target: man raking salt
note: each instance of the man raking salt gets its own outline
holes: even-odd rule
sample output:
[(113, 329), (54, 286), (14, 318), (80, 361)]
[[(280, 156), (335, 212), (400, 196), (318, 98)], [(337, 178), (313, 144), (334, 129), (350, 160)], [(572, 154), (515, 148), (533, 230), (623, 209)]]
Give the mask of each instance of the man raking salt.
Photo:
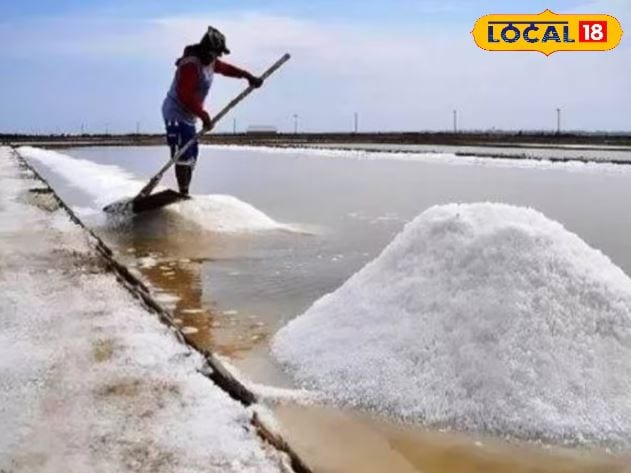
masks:
[[(176, 62), (177, 67), (172, 83), (162, 106), (162, 112), (166, 130), (167, 143), (170, 149), (171, 159), (133, 199), (108, 205), (103, 209), (107, 212), (118, 212), (130, 210), (135, 213), (156, 209), (189, 197), (189, 188), (199, 151), (198, 140), (201, 135), (211, 130), (224, 115), (253, 90), (260, 87), (264, 80), (290, 58), (287, 53), (260, 77), (230, 64), (219, 59), (222, 55), (231, 53), (226, 45), (225, 36), (217, 29), (210, 26), (198, 44), (186, 46), (182, 56)], [(246, 79), (250, 86), (233, 100), (212, 119), (204, 107), (204, 102), (209, 93), (215, 73), (234, 78)], [(168, 190), (150, 195), (168, 168), (175, 163), (175, 173), (179, 191)], [(196, 120), (201, 119), (202, 131), (196, 132)]]

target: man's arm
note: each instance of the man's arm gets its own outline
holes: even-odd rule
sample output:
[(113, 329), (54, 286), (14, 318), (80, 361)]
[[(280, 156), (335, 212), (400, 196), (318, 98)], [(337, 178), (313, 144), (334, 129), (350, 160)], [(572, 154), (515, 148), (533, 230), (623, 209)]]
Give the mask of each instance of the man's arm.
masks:
[(249, 72), (239, 68), (235, 66), (217, 59), (216, 58), (214, 68), (215, 72), (228, 77), (239, 78), (244, 78), (248, 80), (250, 86), (257, 88), (261, 86), (263, 81), (259, 78), (253, 75)]
[(249, 74), (244, 70), (228, 63), (222, 61), (216, 58), (214, 68), (215, 72), (228, 77), (239, 78), (246, 78)]
[(186, 108), (201, 119), (205, 128), (209, 128), (210, 124), (210, 118), (208, 114), (203, 108), (203, 104), (198, 96), (197, 97), (196, 91), (199, 78), (198, 67), (194, 64), (187, 64), (180, 67), (179, 78), (177, 86), (177, 94), (180, 101)]

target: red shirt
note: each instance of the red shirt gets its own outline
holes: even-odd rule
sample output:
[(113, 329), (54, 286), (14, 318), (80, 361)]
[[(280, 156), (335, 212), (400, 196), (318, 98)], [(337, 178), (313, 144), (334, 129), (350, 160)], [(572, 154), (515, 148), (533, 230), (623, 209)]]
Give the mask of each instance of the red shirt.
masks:
[[(177, 94), (180, 101), (185, 107), (197, 116), (201, 118), (204, 114), (203, 101), (197, 94), (197, 86), (199, 82), (199, 69), (196, 64), (190, 63), (181, 66), (179, 73), (179, 80), (177, 84)], [(245, 71), (237, 67), (217, 59), (213, 63), (214, 72), (228, 77), (243, 78), (247, 75)]]

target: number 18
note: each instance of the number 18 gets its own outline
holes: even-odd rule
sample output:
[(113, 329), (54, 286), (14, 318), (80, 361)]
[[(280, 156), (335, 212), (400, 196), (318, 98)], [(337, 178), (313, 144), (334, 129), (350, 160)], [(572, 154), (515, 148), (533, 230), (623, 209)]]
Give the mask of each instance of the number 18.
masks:
[(579, 21), (580, 37), (580, 42), (607, 42), (607, 21)]

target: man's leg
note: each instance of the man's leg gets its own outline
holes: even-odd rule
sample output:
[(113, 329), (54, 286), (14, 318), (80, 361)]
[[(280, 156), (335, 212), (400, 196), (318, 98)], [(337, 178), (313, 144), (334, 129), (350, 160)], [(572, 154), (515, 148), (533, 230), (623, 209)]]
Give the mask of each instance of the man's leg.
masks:
[(195, 139), (195, 141), (178, 160), (175, 167), (176, 178), (178, 183), (179, 191), (181, 194), (188, 195), (193, 172), (196, 162), (198, 154), (198, 144), (196, 139), (195, 138), (196, 133), (195, 126), (184, 123), (180, 123), (180, 142), (182, 147), (192, 139)]
[(180, 194), (189, 195), (189, 189), (190, 183), (192, 179), (192, 173), (193, 167), (187, 164), (175, 164), (175, 172)]
[[(190, 184), (198, 153), (198, 145), (196, 140), (179, 158), (175, 165), (175, 173), (180, 193), (188, 195)], [(178, 150), (191, 140), (195, 138), (196, 133), (194, 125), (190, 125), (182, 122), (174, 122), (167, 125), (167, 135), (172, 157), (178, 152)]]

